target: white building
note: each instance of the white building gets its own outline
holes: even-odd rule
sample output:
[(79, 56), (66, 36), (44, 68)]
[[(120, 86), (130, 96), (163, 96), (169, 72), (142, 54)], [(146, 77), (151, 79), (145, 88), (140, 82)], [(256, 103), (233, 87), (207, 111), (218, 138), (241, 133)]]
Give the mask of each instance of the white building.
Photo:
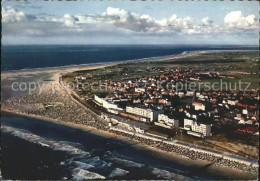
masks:
[(174, 128), (178, 128), (179, 126), (179, 120), (171, 118), (168, 117), (168, 116), (164, 114), (158, 114), (158, 122), (155, 122), (155, 125), (171, 129)]
[(205, 105), (203, 103), (197, 102), (193, 102), (192, 105), (193, 105), (195, 110), (200, 110), (205, 111)]
[(117, 113), (121, 111), (122, 111), (124, 110), (117, 105), (118, 104), (113, 103), (111, 99), (102, 98), (98, 97), (100, 96), (94, 95), (94, 99), (99, 105), (104, 107), (105, 108), (109, 110), (109, 112), (113, 113), (113, 112)]
[(129, 113), (145, 117), (150, 119), (150, 121), (153, 121), (158, 119), (158, 114), (163, 112), (161, 110), (159, 111), (151, 110), (153, 109), (143, 108), (135, 107), (127, 106), (126, 108), (126, 112)]
[(102, 98), (96, 95), (94, 95), (94, 99), (98, 104), (103, 105), (103, 102), (104, 98)]
[(194, 95), (194, 91), (187, 91), (186, 96), (193, 96)]
[(244, 119), (240, 119), (242, 120), (239, 120), (238, 124), (245, 124), (245, 120)]
[(198, 97), (202, 94), (200, 92), (196, 92), (196, 97)]
[[(197, 121), (193, 120), (194, 119), (189, 119), (185, 118), (184, 121), (184, 129), (194, 132), (200, 133), (204, 136), (211, 136), (211, 125), (207, 124), (198, 124)], [(190, 133), (188, 132), (187, 132), (188, 134)]]
[(145, 92), (145, 88), (135, 88), (135, 92), (140, 92), (138, 93)]
[(107, 109), (121, 109), (122, 111), (122, 108), (121, 108), (116, 104), (109, 100), (103, 100), (103, 107)]
[(242, 112), (242, 114), (249, 116), (251, 116), (255, 113), (254, 112), (247, 109), (243, 109)]
[(235, 106), (239, 101), (237, 100), (227, 100), (227, 104)]

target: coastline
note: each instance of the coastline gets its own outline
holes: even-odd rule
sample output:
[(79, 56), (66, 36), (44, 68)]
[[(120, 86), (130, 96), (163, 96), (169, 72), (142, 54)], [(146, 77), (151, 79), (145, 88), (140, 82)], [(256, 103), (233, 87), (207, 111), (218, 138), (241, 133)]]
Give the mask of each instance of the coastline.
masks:
[[(175, 163), (183, 164), (186, 167), (190, 167), (199, 172), (205, 168), (210, 163), (203, 160), (194, 160), (182, 155), (177, 154), (173, 152), (169, 152), (162, 150), (156, 148), (148, 145), (145, 145), (138, 141), (119, 135), (92, 127), (86, 125), (73, 123), (74, 122), (66, 122), (46, 117), (24, 113), (16, 112), (9, 110), (5, 109), (1, 109), (1, 111), (18, 116), (29, 118), (56, 124), (59, 125), (81, 130), (89, 133), (109, 139), (114, 139), (125, 143), (137, 149), (151, 154), (157, 157), (169, 160)], [(234, 179), (248, 179), (253, 180), (255, 175), (248, 172), (246, 172), (221, 165), (212, 165), (206, 169), (211, 173), (216, 174), (220, 172), (225, 176)]]
[(259, 51), (257, 50), (246, 50), (240, 49), (234, 50), (236, 49), (232, 50), (206, 50), (190, 51), (186, 51), (182, 53), (178, 54), (161, 56), (152, 57), (148, 57), (137, 59), (133, 59), (120, 61), (104, 62), (95, 63), (83, 64), (74, 64), (61, 66), (53, 67), (33, 68), (24, 69), (12, 70), (5, 70), (1, 71), (1, 77), (3, 75), (2, 74), (17, 73), (25, 74), (28, 73), (38, 73), (39, 71), (49, 73), (47, 72), (60, 71), (71, 72), (80, 70), (84, 70), (100, 68), (110, 66), (121, 64), (136, 62), (164, 61), (171, 60), (193, 56), (195, 56), (200, 54), (211, 53), (230, 52), (234, 52), (255, 51)]
[[(78, 124), (71, 122), (70, 123), (42, 116), (32, 115), (25, 113), (18, 113), (10, 110), (0, 109), (4, 111), (22, 116), (38, 119), (44, 121), (46, 121), (65, 126), (68, 126), (73, 128), (80, 129), (87, 132), (91, 132), (91, 134), (95, 134), (107, 138), (111, 138), (120, 140), (130, 144), (135, 143), (134, 147), (139, 147), (140, 149), (149, 150), (159, 155), (166, 155), (172, 157), (180, 162), (187, 161), (187, 165), (197, 165), (198, 167), (202, 167), (210, 163), (202, 160), (193, 160), (181, 155), (173, 153), (174, 152), (169, 152), (162, 150), (147, 145), (137, 144), (140, 142), (106, 131), (102, 130), (82, 124)], [(59, 84), (59, 78), (61, 74), (82, 70), (86, 70), (102, 68), (113, 65), (125, 63), (129, 62), (115, 62), (115, 64), (103, 65), (95, 66), (79, 67), (70, 67), (47, 70), (46, 69), (42, 70), (39, 69), (35, 70), (17, 71), (16, 73), (10, 72), (2, 73), (1, 75), (2, 79), (6, 79), (19, 76), (25, 76), (28, 74), (38, 74), (43, 73), (48, 75), (52, 77), (53, 81), (47, 82), (47, 85), (51, 85), (51, 83), (55, 83)], [(241, 174), (247, 174), (243, 172), (223, 166), (217, 166), (215, 165), (211, 167), (217, 170), (221, 169), (223, 172), (227, 172), (232, 171)], [(180, 57), (173, 57), (168, 59), (160, 60), (156, 61), (164, 61), (176, 59), (191, 56), (195, 56), (202, 53), (210, 53), (207, 51), (201, 51), (193, 54), (184, 55)], [(212, 52), (222, 52), (219, 50), (214, 51), (209, 51)], [(231, 52), (236, 51), (234, 50), (230, 50)], [(151, 61), (150, 59), (145, 61)]]

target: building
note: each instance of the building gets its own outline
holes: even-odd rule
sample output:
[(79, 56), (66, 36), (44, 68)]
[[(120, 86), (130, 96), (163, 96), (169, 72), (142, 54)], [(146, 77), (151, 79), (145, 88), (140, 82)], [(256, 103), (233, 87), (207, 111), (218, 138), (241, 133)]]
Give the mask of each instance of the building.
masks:
[(135, 92), (142, 93), (140, 92), (145, 92), (145, 88), (135, 88)]
[(103, 102), (104, 98), (102, 98), (96, 95), (94, 95), (94, 99), (99, 105), (103, 106)]
[(203, 103), (197, 102), (193, 102), (192, 105), (193, 105), (195, 110), (200, 110), (205, 111), (205, 105)]
[(186, 96), (193, 96), (194, 95), (194, 91), (187, 91), (186, 94)]
[(227, 104), (235, 106), (238, 102), (238, 100), (227, 100)]
[(158, 114), (164, 112), (160, 110), (160, 111), (149, 109), (148, 108), (136, 107), (127, 106), (126, 108), (126, 112), (129, 113), (133, 114), (147, 118), (149, 118), (151, 122), (158, 119)]
[[(203, 124), (201, 123), (199, 124), (196, 120), (190, 119), (185, 118), (184, 121), (184, 129), (188, 131), (187, 133), (189, 134), (189, 133), (193, 132), (200, 133), (201, 135), (201, 137), (211, 136), (211, 125), (207, 124)], [(190, 134), (196, 136), (196, 135), (200, 135), (198, 134)]]
[(168, 118), (170, 117), (164, 114), (158, 114), (158, 122), (153, 122), (156, 124), (154, 125), (160, 126), (166, 128), (172, 129), (173, 128), (178, 128), (179, 126), (179, 120), (172, 118)]
[(96, 95), (94, 95), (94, 99), (96, 103), (97, 103), (101, 106), (102, 106), (108, 110), (108, 111), (112, 113), (117, 114), (122, 111), (124, 110), (122, 108), (118, 106), (118, 104), (113, 103), (111, 99), (103, 98), (100, 97)]

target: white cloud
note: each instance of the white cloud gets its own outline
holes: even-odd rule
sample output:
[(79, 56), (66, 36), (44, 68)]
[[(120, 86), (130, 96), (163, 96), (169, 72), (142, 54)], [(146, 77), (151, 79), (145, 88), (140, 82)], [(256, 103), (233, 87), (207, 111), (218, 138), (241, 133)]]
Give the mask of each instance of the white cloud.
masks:
[(3, 23), (7, 23), (11, 22), (11, 23), (24, 21), (26, 20), (26, 16), (25, 16), (24, 12), (20, 11), (18, 11), (15, 9), (8, 7), (6, 9), (2, 7), (2, 21)]
[(105, 13), (102, 14), (105, 16), (115, 16), (119, 18), (119, 21), (124, 22), (126, 22), (128, 18), (131, 18), (129, 17), (133, 14), (128, 13), (126, 10), (117, 8), (109, 7), (108, 7)]
[(139, 14), (131, 12), (129, 12), (123, 9), (108, 7), (106, 11), (102, 15), (102, 19), (98, 19), (100, 20), (104, 23), (112, 24), (113, 25), (120, 28), (137, 33), (155, 34), (172, 33), (180, 33), (180, 34), (189, 32), (190, 35), (194, 30), (192, 32), (188, 30), (193, 28), (195, 23), (193, 19), (189, 17), (183, 18), (178, 18), (176, 14), (174, 14), (170, 17), (168, 18), (156, 19), (146, 14), (139, 15)]
[(245, 28), (252, 27), (255, 23), (255, 15), (253, 15), (243, 16), (242, 12), (240, 11), (232, 11), (226, 15), (224, 19), (225, 24), (229, 27), (234, 28)]
[(74, 17), (68, 14), (65, 14), (63, 18), (63, 19), (65, 26), (70, 27), (75, 27), (76, 25), (77, 18)]
[(213, 21), (208, 18), (209, 17), (206, 17), (202, 19), (202, 24), (208, 26), (212, 25)]
[(147, 14), (139, 14), (118, 8), (108, 7), (105, 12), (98, 14), (74, 15), (70, 14), (66, 14), (60, 17), (46, 14), (38, 14), (36, 17), (14, 9), (9, 7), (10, 8), (2, 8), (3, 35), (19, 34), (39, 36), (60, 36), (69, 35), (73, 36), (96, 35), (98, 34), (103, 36), (110, 35), (157, 36), (190, 35), (200, 35), (204, 36), (219, 35), (246, 32), (252, 32), (252, 30), (257, 30), (256, 22), (254, 15), (243, 16), (241, 11), (234, 11), (227, 14), (224, 19), (225, 24), (216, 24), (208, 17), (202, 18), (201, 20), (197, 20), (190, 17), (179, 17), (175, 14), (161, 19), (153, 17)]

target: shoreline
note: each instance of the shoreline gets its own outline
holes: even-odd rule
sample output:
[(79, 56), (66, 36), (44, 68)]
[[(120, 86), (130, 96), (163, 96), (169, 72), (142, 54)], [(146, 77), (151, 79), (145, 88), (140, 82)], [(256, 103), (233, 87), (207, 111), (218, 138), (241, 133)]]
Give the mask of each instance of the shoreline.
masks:
[[(113, 139), (126, 143), (126, 144), (144, 152), (148, 152), (153, 155), (157, 157), (169, 160), (175, 162), (180, 163), (186, 167), (191, 167), (199, 172), (201, 168), (202, 170), (207, 164), (208, 166), (209, 162), (202, 160), (197, 160), (191, 159), (183, 155), (180, 155), (173, 152), (168, 152), (164, 150), (161, 150), (151, 146), (145, 144), (145, 145), (138, 141), (113, 133), (104, 130), (100, 130), (94, 127), (88, 126), (89, 125), (78, 124), (71, 122), (66, 122), (46, 117), (35, 115), (24, 113), (17, 112), (6, 109), (1, 109), (1, 112), (5, 112), (16, 116), (19, 116), (31, 119), (36, 119), (44, 122), (44, 121), (58, 125), (80, 130), (94, 135), (109, 139)], [(251, 177), (253, 176), (251, 175), (258, 176), (255, 174), (251, 173), (251, 172), (246, 172), (236, 169), (221, 165), (215, 165), (215, 164), (210, 166), (209, 171), (209, 172), (214, 174), (220, 172), (220, 171), (224, 173), (224, 175), (229, 176), (232, 178), (235, 176), (239, 177), (245, 177), (242, 179), (246, 179), (249, 173), (250, 173)], [(32, 121), (34, 120), (29, 120)]]
[[(190, 162), (194, 165), (199, 165), (199, 168), (210, 163), (203, 160), (194, 160), (182, 155), (172, 152), (168, 152), (142, 143), (137, 141), (133, 139), (127, 138), (124, 136), (113, 133), (95, 128), (90, 126), (78, 123), (68, 122), (53, 119), (48, 117), (29, 114), (25, 113), (21, 113), (10, 110), (1, 109), (1, 111), (5, 111), (10, 113), (41, 120), (43, 121), (47, 121), (52, 123), (70, 127), (78, 129), (103, 137), (111, 139), (116, 139), (130, 144), (135, 143), (134, 147), (138, 147), (147, 150), (161, 154), (165, 154), (170, 157), (174, 157), (178, 160)], [(105, 65), (100, 65), (84, 67), (72, 67), (62, 68), (47, 70), (46, 69), (42, 70), (39, 69), (31, 71), (30, 70), (22, 71), (17, 71), (16, 73), (10, 72), (6, 73), (2, 73), (1, 78), (3, 75), (5, 80), (11, 77), (17, 77), (21, 75), (26, 77), (27, 74), (36, 74), (44, 73), (51, 76), (54, 80), (54, 83), (58, 83), (60, 86), (59, 79), (60, 75), (71, 72), (82, 70), (86, 70), (103, 68), (108, 66), (120, 64), (125, 63), (132, 63), (130, 62), (115, 62), (115, 64)], [(195, 56), (199, 54), (207, 53), (222, 52), (222, 50), (217, 50), (215, 51), (212, 50), (208, 51), (202, 51), (196, 52), (192, 54), (186, 54), (180, 57), (173, 57), (169, 58), (169, 60), (177, 59), (185, 57)], [(212, 167), (225, 170), (232, 170), (233, 172), (237, 172), (241, 174), (246, 174), (245, 172), (225, 166), (221, 165), (222, 166), (216, 166), (215, 163)], [(163, 60), (145, 60), (148, 61), (167, 61), (168, 59)], [(233, 52), (236, 50), (225, 50)], [(67, 95), (71, 97), (68, 93)]]
[(34, 68), (27, 68), (15, 70), (3, 70), (2, 69), (1, 74), (15, 73), (26, 73), (26, 72), (30, 73), (40, 71), (46, 72), (58, 70), (62, 70), (79, 69), (79, 70), (87, 68), (96, 67), (103, 67), (116, 65), (121, 64), (137, 62), (164, 61), (171, 60), (188, 57), (201, 54), (210, 53), (230, 52), (235, 52), (254, 51), (259, 51), (257, 50), (251, 50), (235, 49), (233, 50), (207, 50), (189, 51), (185, 51), (181, 53), (177, 54), (169, 55), (165, 55), (152, 57), (148, 57), (136, 59), (125, 60), (119, 61), (91, 63), (85, 64), (75, 64), (59, 66), (52, 67)]

